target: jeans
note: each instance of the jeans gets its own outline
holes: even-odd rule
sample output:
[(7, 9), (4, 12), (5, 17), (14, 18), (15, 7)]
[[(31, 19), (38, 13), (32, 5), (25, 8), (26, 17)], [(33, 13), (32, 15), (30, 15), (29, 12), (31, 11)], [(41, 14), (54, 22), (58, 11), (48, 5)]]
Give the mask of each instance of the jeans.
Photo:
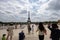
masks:
[(44, 35), (39, 35), (39, 40), (44, 40)]

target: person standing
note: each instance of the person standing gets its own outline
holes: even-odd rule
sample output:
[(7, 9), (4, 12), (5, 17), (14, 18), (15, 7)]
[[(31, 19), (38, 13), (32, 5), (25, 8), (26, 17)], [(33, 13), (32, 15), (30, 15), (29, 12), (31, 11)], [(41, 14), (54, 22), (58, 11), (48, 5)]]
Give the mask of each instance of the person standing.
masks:
[(60, 36), (60, 30), (58, 29), (58, 25), (56, 24), (49, 25), (51, 24), (48, 25), (49, 30), (51, 30), (51, 33), (50, 38), (53, 40), (59, 40)]
[(32, 25), (32, 26), (31, 30), (33, 35), (34, 32), (34, 25)]
[(29, 23), (27, 29), (28, 27), (28, 34), (30, 34), (31, 30), (30, 24)]
[(15, 29), (17, 29), (17, 24), (15, 24)]
[(43, 23), (39, 23), (39, 24), (38, 28), (36, 32), (38, 31), (40, 33), (38, 34), (39, 40), (44, 40), (44, 34), (47, 35), (47, 32), (43, 25)]
[[(7, 34), (7, 40), (10, 40), (8, 39), (12, 40), (13, 34), (13, 27), (9, 27), (7, 30), (8, 34), (7, 32), (8, 36)], [(9, 37), (10, 37), (10, 38), (9, 39)]]

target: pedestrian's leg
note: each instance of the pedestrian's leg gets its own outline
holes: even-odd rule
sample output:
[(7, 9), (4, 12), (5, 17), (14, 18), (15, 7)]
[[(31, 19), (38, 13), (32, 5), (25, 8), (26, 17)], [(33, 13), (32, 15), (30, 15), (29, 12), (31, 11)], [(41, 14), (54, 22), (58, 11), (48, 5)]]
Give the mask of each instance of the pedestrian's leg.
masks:
[(41, 40), (44, 40), (44, 35), (42, 35), (41, 38)]
[(10, 40), (12, 40), (12, 34), (10, 37)]
[(6, 40), (9, 40), (9, 36), (8, 34)]
[(39, 36), (39, 40), (40, 40), (40, 34)]
[(39, 40), (44, 40), (44, 35), (39, 35)]
[(30, 34), (30, 30), (28, 28), (28, 34)]
[(34, 31), (33, 30), (32, 28), (32, 35)]
[(53, 38), (51, 39), (53, 40), (57, 40), (59, 39)]
[(59, 38), (55, 38), (54, 40), (59, 40)]

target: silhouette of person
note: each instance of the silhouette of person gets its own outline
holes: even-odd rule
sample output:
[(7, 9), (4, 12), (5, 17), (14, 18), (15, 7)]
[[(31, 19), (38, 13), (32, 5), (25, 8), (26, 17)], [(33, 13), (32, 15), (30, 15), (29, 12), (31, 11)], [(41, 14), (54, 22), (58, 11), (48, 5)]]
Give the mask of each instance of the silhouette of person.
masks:
[(39, 24), (38, 28), (36, 32), (39, 31), (38, 38), (39, 36), (39, 40), (44, 40), (44, 34), (47, 34), (47, 32), (43, 25), (43, 23), (39, 23)]
[(25, 39), (25, 35), (23, 31), (22, 30), (19, 34), (19, 40), (24, 40)]
[(60, 36), (60, 29), (59, 31), (58, 26), (59, 25), (55, 24), (50, 25), (49, 23), (48, 27), (51, 31), (50, 39), (51, 38), (53, 40), (59, 40)]
[(31, 30), (30, 24), (28, 24), (28, 34), (30, 34)]
[(31, 29), (32, 31), (32, 35), (34, 32), (34, 25), (33, 24)]
[(17, 24), (15, 24), (15, 29), (17, 29)]

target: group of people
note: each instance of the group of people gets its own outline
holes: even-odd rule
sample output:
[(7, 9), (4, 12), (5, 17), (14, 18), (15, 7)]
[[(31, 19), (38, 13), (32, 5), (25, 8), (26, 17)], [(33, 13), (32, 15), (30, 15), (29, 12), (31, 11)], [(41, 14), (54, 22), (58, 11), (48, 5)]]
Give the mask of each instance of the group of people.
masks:
[[(50, 38), (53, 40), (60, 40), (60, 30), (58, 29), (58, 25), (53, 23), (54, 24), (48, 24), (48, 28), (51, 32)], [(36, 32), (39, 31), (39, 40), (44, 40), (44, 35), (47, 35), (47, 30), (44, 28), (43, 23), (39, 23), (39, 24), (38, 28)]]
[[(52, 40), (60, 40), (60, 29), (58, 29), (58, 25), (53, 23), (53, 24), (48, 24), (48, 28), (51, 31), (51, 34), (50, 37)], [(35, 31), (39, 33), (38, 37), (39, 37), (39, 40), (44, 40), (44, 36), (47, 35), (47, 31), (44, 26), (43, 23), (40, 22), (37, 30)], [(19, 40), (24, 40), (25, 39), (25, 35), (23, 31), (22, 31), (19, 33)], [(6, 40), (8, 40), (8, 37), (10, 36), (10, 40), (12, 40), (13, 31), (12, 31), (13, 29), (11, 29), (9, 34), (9, 30), (7, 30), (8, 31), (8, 35)], [(6, 35), (4, 33), (2, 38), (2, 40), (4, 40)], [(32, 25), (32, 32), (34, 30)], [(12, 33), (10, 34), (10, 33)], [(9, 28), (10, 29), (10, 28)], [(11, 35), (12, 34), (12, 35)]]
[(34, 25), (31, 26), (31, 28), (29, 24), (28, 26), (28, 33), (29, 35), (32, 31), (32, 35), (34, 32)]
[(13, 34), (13, 29), (15, 28), (11, 27), (8, 27), (7, 32), (7, 37), (6, 39), (6, 34), (3, 34), (2, 39), (3, 40), (12, 40)]

